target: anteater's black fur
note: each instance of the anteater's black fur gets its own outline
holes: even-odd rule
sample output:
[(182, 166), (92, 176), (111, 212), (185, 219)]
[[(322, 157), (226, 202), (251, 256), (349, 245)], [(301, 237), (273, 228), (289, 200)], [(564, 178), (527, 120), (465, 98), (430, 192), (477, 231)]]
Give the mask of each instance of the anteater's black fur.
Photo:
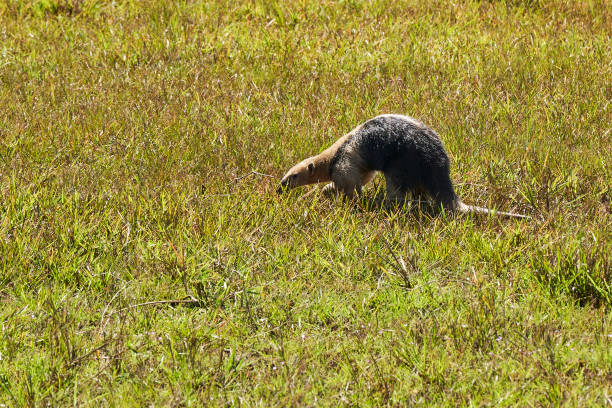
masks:
[(449, 209), (455, 209), (457, 199), (450, 177), (450, 160), (438, 135), (431, 129), (411, 118), (399, 115), (381, 115), (365, 122), (337, 151), (330, 164), (330, 178), (334, 181), (334, 173), (344, 161), (353, 160), (357, 151), (362, 161), (361, 165), (368, 169), (383, 172), (387, 180), (396, 190), (394, 195), (399, 197), (406, 193), (427, 193), (437, 202)]

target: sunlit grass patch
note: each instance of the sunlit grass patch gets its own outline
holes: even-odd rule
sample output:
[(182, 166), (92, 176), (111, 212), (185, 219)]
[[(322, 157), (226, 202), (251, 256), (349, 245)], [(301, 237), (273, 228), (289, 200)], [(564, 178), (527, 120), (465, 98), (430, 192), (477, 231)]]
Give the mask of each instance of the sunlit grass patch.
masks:
[[(0, 4), (0, 312), (0, 402), (9, 406), (75, 405), (501, 405), (604, 406), (610, 397), (610, 251), (612, 224), (610, 210), (612, 10), (606, 1), (388, 2), (384, 1), (288, 2), (118, 1), (10, 1)], [(413, 205), (393, 209), (375, 204), (385, 180), (379, 176), (356, 203), (322, 197), (319, 187), (305, 187), (282, 196), (275, 193), (279, 177), (290, 165), (321, 150), (371, 116), (395, 112), (417, 117), (438, 131), (452, 159), (451, 174), (459, 195), (466, 203), (530, 215), (528, 220), (506, 220), (496, 217), (453, 217)]]

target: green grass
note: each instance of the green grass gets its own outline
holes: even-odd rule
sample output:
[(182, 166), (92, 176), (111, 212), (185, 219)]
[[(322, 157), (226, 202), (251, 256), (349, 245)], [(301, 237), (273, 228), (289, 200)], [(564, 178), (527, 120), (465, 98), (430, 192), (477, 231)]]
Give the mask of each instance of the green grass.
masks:
[[(216, 2), (198, 1), (3, 1), (0, 7), (0, 403), (9, 406), (271, 406), (401, 405), (480, 406), (603, 406), (612, 404), (612, 161), (612, 4), (608, 1), (488, 1), (476, 2), (364, 1)], [(410, 114), (433, 127), (441, 136), (452, 159), (452, 177), (465, 203), (529, 214), (529, 221), (436, 217), (327, 200), (305, 187), (282, 197), (274, 193), (278, 179), (293, 163), (321, 150), (365, 119), (389, 112)]]

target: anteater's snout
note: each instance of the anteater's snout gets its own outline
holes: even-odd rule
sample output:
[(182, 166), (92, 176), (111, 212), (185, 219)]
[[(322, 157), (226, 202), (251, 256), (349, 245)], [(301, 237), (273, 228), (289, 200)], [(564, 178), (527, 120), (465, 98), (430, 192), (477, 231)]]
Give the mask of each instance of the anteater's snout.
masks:
[(281, 194), (285, 192), (287, 189), (287, 182), (286, 180), (282, 180), (279, 185), (276, 191), (278, 193), (276, 194)]

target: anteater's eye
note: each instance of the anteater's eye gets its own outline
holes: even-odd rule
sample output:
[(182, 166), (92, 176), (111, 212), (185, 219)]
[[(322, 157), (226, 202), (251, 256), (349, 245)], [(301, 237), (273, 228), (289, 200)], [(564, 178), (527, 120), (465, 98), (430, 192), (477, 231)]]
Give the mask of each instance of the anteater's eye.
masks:
[(292, 180), (293, 179), (296, 179), (297, 178), (297, 174), (295, 174), (291, 175)]

